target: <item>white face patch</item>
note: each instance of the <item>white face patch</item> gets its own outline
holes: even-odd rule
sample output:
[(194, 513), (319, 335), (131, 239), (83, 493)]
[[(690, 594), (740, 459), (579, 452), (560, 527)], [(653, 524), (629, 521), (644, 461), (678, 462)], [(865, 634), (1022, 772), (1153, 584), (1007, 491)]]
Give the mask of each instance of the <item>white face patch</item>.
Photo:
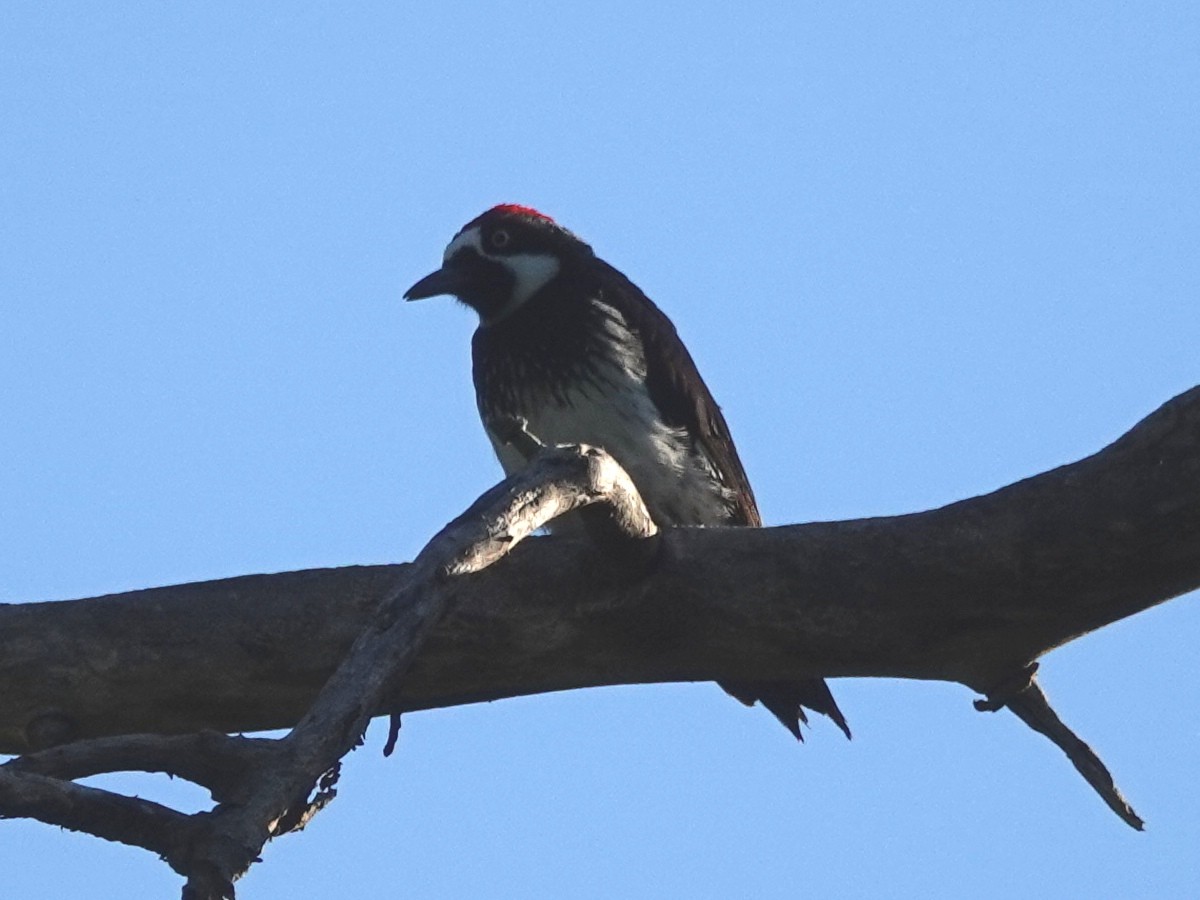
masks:
[(456, 236), (445, 249), (443, 260), (444, 265), (460, 250), (469, 248), (480, 256), (501, 264), (513, 274), (514, 280), (513, 294), (508, 303), (495, 314), (484, 321), (485, 325), (500, 321), (512, 313), (557, 275), (560, 269), (560, 261), (553, 254), (527, 254), (497, 255), (486, 252), (483, 247), (480, 228), (473, 227)]
[(492, 257), (513, 271), (515, 283), (512, 299), (491, 321), (497, 321), (514, 311), (557, 275), (560, 269), (560, 263), (556, 256), (546, 254), (517, 254), (506, 257)]
[(443, 266), (459, 251), (466, 248), (474, 249), (480, 256), (487, 256), (483, 251), (480, 230), (477, 226), (459, 234), (447, 245), (443, 257)]

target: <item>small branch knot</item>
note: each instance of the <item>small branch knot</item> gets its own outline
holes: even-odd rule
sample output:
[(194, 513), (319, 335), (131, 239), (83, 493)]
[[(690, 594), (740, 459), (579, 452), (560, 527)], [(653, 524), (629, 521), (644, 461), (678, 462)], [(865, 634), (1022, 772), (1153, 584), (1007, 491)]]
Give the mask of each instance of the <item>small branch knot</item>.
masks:
[(985, 699), (978, 699), (973, 702), (974, 708), (981, 712), (996, 712), (1006, 707), (1010, 702), (1033, 686), (1039, 665), (1036, 661), (1031, 663), (1001, 681), (985, 692)]
[(25, 733), (28, 746), (33, 750), (41, 750), (71, 742), (78, 735), (78, 729), (74, 720), (63, 712), (56, 710), (48, 710), (37, 715), (26, 724)]

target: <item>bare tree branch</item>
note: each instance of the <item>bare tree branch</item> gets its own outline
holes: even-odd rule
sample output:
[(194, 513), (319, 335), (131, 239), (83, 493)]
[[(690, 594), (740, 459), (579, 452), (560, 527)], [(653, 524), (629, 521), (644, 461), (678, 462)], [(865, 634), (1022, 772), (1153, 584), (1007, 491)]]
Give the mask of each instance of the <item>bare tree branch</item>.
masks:
[(83, 831), (108, 840), (141, 847), (167, 858), (180, 851), (190, 835), (190, 817), (153, 802), (76, 784), (44, 775), (0, 767), (0, 818), (28, 817), (75, 831)]
[[(1200, 586), (1200, 388), (1164, 405), (1115, 443), (1093, 456), (976, 498), (905, 516), (755, 529), (672, 529), (662, 534), (655, 569), (632, 585), (612, 576), (604, 557), (583, 541), (545, 537), (528, 541), (499, 566), (455, 588), (456, 609), (434, 632), (406, 680), (389, 682), (377, 714), (596, 685), (733, 678), (880, 676), (957, 681), (985, 694), (1049, 650), (1088, 632)], [(69, 720), (78, 738), (146, 732), (253, 731), (296, 724), (368, 621), (381, 596), (407, 566), (372, 566), (247, 576), (74, 601), (0, 606), (0, 753), (31, 750), (25, 728), (51, 713)]]
[[(788, 680), (818, 676), (888, 676), (956, 681), (988, 696), (981, 709), (1009, 708), (1062, 749), (1116, 813), (1135, 828), (1141, 825), (1098, 758), (1053, 712), (1032, 676), (1038, 656), (1098, 627), (1200, 586), (1200, 393), (1200, 387), (1175, 398), (1096, 455), (974, 499), (907, 516), (762, 529), (675, 529), (648, 543), (655, 530), (628, 479), (605, 454), (585, 449), (546, 451), (535, 466), (491, 490), (435, 538), (413, 564), (249, 576), (85, 600), (0, 607), (0, 750), (20, 752), (78, 737), (82, 742), (36, 753), (0, 768), (0, 815), (28, 815), (152, 849), (189, 877), (184, 900), (233, 897), (233, 883), (270, 837), (301, 826), (335, 794), (338, 760), (354, 745), (371, 715), (592, 685), (685, 680)], [(115, 768), (171, 772), (208, 787), (219, 804), (213, 812), (191, 816), (61, 781)], [(552, 516), (596, 502), (609, 504), (605, 548), (580, 540), (540, 539), (508, 552)], [(278, 742), (190, 732), (259, 730), (296, 724), (292, 734)]]
[(1063, 750), (1079, 772), (1113, 811), (1127, 824), (1137, 830), (1143, 830), (1144, 823), (1115, 785), (1112, 775), (1093, 750), (1058, 718), (1036, 680), (1031, 679), (1029, 685), (1005, 704), (1026, 724), (1047, 737)]
[(130, 735), (77, 741), (22, 756), (6, 764), (0, 771), (24, 772), (70, 780), (117, 771), (137, 771), (167, 774), (187, 780), (206, 788), (216, 802), (244, 802), (247, 773), (272, 761), (274, 741), (233, 736), (211, 730), (192, 734), (167, 736), (152, 734)]

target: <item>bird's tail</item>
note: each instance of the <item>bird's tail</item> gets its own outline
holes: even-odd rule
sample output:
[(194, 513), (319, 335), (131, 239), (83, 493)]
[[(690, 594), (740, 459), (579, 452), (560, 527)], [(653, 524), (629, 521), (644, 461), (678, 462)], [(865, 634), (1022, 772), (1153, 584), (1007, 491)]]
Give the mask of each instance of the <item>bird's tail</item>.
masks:
[(805, 707), (828, 717), (841, 729), (848, 739), (852, 736), (846, 721), (825, 681), (819, 678), (798, 682), (755, 681), (751, 682), (721, 682), (720, 686), (728, 693), (746, 705), (751, 706), (757, 701), (777, 718), (799, 741), (804, 740), (800, 724), (808, 724)]

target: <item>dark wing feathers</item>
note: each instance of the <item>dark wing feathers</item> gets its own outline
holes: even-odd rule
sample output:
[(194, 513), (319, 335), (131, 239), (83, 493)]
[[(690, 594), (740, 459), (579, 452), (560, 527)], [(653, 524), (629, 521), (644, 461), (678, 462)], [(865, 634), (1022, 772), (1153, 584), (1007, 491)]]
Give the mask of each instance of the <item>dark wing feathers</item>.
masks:
[[(610, 303), (640, 335), (646, 350), (648, 392), (668, 424), (685, 428), (695, 436), (700, 449), (720, 475), (725, 486), (733, 491), (735, 505), (728, 524), (756, 527), (763, 525), (756, 501), (722, 413), (670, 319), (648, 297), (621, 272), (601, 260), (595, 260), (601, 272), (600, 290), (606, 303)], [(803, 740), (800, 725), (807, 722), (804, 706), (829, 717), (850, 738), (850, 730), (824, 679), (812, 679), (799, 682), (720, 682), (721, 688), (748, 706), (760, 701), (798, 740)]]
[(621, 313), (629, 326), (639, 333), (646, 348), (647, 368), (647, 388), (653, 401), (669, 424), (684, 428), (695, 437), (700, 450), (718, 472), (721, 480), (733, 493), (735, 506), (729, 524), (760, 527), (762, 522), (753, 493), (722, 413), (670, 319), (635, 285), (621, 272), (598, 258), (596, 262), (602, 273), (600, 286), (604, 299)]

